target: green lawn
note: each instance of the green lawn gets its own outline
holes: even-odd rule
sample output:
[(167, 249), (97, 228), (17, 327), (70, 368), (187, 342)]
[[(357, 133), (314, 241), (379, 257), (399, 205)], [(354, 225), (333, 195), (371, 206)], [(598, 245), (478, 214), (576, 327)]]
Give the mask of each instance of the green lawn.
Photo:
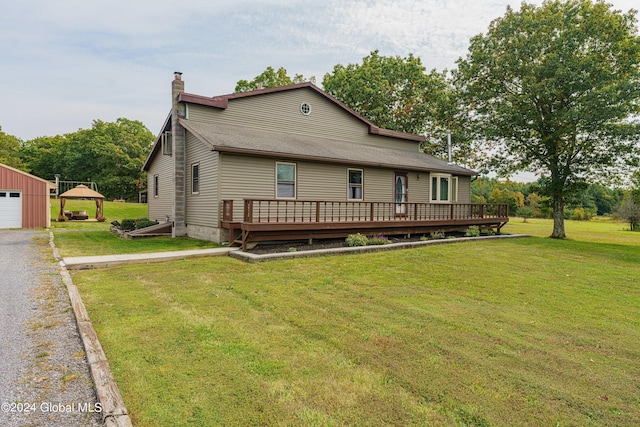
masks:
[[(115, 220), (120, 221), (124, 219), (134, 219), (147, 217), (148, 213), (147, 204), (110, 202), (105, 200), (103, 208), (103, 214), (108, 220), (104, 222), (84, 221), (68, 221), (58, 222), (57, 219), (60, 212), (60, 205), (58, 199), (52, 199), (50, 209), (52, 222), (51, 227), (54, 231), (57, 229), (80, 230), (109, 230), (110, 222)], [(67, 199), (64, 209), (69, 211), (82, 210), (86, 210), (90, 219), (95, 219), (96, 209), (95, 201), (89, 200)]]
[[(541, 237), (461, 243), (398, 251), (250, 264), (224, 257), (76, 272), (73, 281), (78, 284), (135, 426), (270, 425), (343, 426), (434, 425), (482, 426), (531, 425), (589, 426), (640, 425), (640, 233), (623, 232), (624, 224), (567, 222), (568, 241), (559, 241)], [(551, 233), (551, 222), (514, 219), (508, 230), (546, 236)]]
[[(75, 221), (66, 221), (62, 222), (52, 221), (51, 229), (54, 234), (55, 243), (63, 257), (153, 252), (208, 248), (221, 246), (212, 242), (187, 238), (154, 237), (131, 239), (118, 238), (109, 231), (111, 221), (115, 220), (120, 221), (124, 219), (135, 219), (147, 217), (147, 204), (104, 202), (104, 213), (109, 219), (105, 222)], [(95, 216), (95, 202), (82, 200), (68, 200), (65, 205), (65, 210), (87, 210), (91, 219)], [(54, 203), (52, 205), (52, 218), (57, 218), (59, 211), (59, 206)]]

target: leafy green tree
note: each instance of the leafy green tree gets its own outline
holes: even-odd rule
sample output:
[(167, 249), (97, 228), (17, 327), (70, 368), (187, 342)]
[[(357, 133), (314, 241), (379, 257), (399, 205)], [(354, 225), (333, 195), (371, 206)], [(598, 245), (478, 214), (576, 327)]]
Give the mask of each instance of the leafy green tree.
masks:
[(423, 134), (433, 120), (438, 104), (441, 109), (450, 108), (453, 101), (448, 101), (444, 96), (447, 86), (443, 75), (433, 71), (428, 75), (420, 59), (410, 54), (405, 59), (398, 56), (381, 56), (377, 50), (362, 59), (362, 64), (336, 65), (331, 73), (324, 74), (322, 85), (327, 92), (334, 96), (356, 112), (382, 128), (418, 134)]
[(523, 218), (523, 222), (527, 222), (527, 219), (535, 216), (535, 212), (533, 208), (529, 206), (521, 206), (523, 207), (519, 207), (516, 211), (516, 216), (521, 217)]
[(639, 205), (640, 203), (640, 169), (632, 174), (631, 180), (631, 184), (630, 195)]
[[(236, 85), (235, 92), (245, 92), (265, 88), (269, 88), (301, 83), (306, 81), (304, 76), (300, 74), (296, 74), (292, 79), (288, 74), (285, 68), (281, 67), (276, 71), (270, 65), (265, 71), (250, 81), (244, 80), (239, 80)], [(315, 83), (315, 78), (312, 77), (308, 80)]]
[(58, 135), (51, 137), (39, 137), (25, 142), (21, 151), (21, 156), (28, 172), (32, 174), (48, 180), (53, 180), (56, 174), (60, 174), (62, 179), (73, 179), (65, 176), (66, 165), (65, 160), (69, 149), (67, 140), (65, 136)]
[(565, 200), (582, 181), (608, 177), (606, 173), (617, 173), (638, 160), (637, 138), (640, 126), (637, 117), (640, 94), (640, 45), (634, 12), (621, 13), (600, 0), (547, 0), (539, 7), (524, 2), (518, 12), (508, 8), (504, 16), (493, 21), (486, 33), (473, 37), (466, 59), (459, 59), (454, 79), (469, 107), (469, 115), (480, 138), (488, 143), (492, 158), (488, 164), (503, 176), (518, 171), (536, 172), (548, 177), (545, 186), (553, 204), (553, 238), (565, 238), (564, 217)]
[(607, 215), (611, 214), (616, 206), (620, 204), (624, 196), (624, 193), (622, 189), (610, 188), (599, 183), (592, 183), (584, 190), (577, 194), (575, 198), (576, 206), (595, 211), (599, 215)]
[(542, 211), (542, 208), (546, 200), (541, 196), (534, 192), (530, 192), (526, 197), (525, 202), (525, 206), (531, 208), (533, 212), (533, 217), (545, 217), (545, 215)]
[(494, 188), (491, 193), (487, 200), (490, 203), (498, 203), (507, 204), (509, 211), (510, 215), (515, 215), (518, 209), (524, 206), (524, 196), (521, 192), (517, 191), (511, 191), (507, 189)]
[(101, 193), (108, 198), (122, 198), (130, 200), (137, 199), (138, 191), (145, 186), (146, 178), (141, 169), (144, 161), (154, 139), (153, 134), (140, 122), (121, 118), (112, 123), (99, 120), (94, 121), (91, 129), (81, 130), (68, 136), (71, 149), (67, 155), (67, 174), (75, 176), (77, 180), (88, 180), (97, 182)]
[(14, 168), (23, 170), (24, 166), (20, 156), (21, 145), (22, 143), (20, 139), (14, 136), (4, 133), (0, 126), (0, 162), (6, 165)]
[(81, 129), (76, 132), (60, 136), (36, 138), (25, 143), (22, 154), (29, 172), (44, 179), (52, 180), (55, 174), (60, 174), (62, 180), (79, 181), (95, 181), (99, 190), (107, 199), (122, 198), (129, 200), (137, 200), (138, 191), (146, 186), (146, 175), (140, 170), (153, 142), (154, 136), (141, 122), (122, 118), (113, 122), (94, 121), (91, 129)]
[(614, 216), (629, 223), (631, 231), (638, 231), (640, 228), (640, 203), (637, 202), (631, 194), (628, 194), (623, 200), (619, 207), (614, 211)]

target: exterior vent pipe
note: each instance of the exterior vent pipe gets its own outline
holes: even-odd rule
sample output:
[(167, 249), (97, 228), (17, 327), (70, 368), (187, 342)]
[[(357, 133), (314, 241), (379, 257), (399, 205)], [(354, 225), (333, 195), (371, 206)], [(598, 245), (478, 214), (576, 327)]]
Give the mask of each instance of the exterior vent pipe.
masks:
[(448, 164), (452, 164), (452, 149), (451, 136), (451, 132), (449, 129), (447, 132), (448, 154)]

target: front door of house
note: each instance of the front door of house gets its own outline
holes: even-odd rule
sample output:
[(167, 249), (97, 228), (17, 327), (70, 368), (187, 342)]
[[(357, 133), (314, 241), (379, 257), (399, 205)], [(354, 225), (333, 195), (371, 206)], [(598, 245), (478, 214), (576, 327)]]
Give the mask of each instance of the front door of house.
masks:
[(396, 172), (395, 175), (394, 191), (395, 205), (395, 215), (405, 215), (407, 212), (407, 173)]

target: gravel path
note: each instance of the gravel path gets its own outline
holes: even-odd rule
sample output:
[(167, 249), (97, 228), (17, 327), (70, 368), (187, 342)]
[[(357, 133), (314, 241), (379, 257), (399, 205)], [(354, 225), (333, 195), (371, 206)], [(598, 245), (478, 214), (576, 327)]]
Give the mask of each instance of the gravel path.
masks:
[(0, 405), (0, 427), (27, 426), (102, 426), (102, 421), (85, 355), (67, 293), (52, 257), (47, 232), (30, 230), (0, 230)]

